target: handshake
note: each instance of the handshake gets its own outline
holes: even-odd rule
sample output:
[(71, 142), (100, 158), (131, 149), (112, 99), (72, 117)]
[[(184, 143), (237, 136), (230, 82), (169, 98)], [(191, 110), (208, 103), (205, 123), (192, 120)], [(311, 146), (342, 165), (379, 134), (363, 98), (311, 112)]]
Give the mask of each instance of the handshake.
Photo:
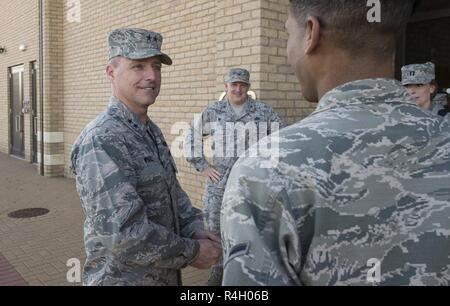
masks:
[(212, 266), (218, 262), (222, 255), (222, 251), (221, 242), (220, 238), (208, 231), (197, 231), (192, 238), (198, 241), (200, 245), (200, 247), (197, 255), (190, 265), (196, 268), (201, 269), (208, 269)]

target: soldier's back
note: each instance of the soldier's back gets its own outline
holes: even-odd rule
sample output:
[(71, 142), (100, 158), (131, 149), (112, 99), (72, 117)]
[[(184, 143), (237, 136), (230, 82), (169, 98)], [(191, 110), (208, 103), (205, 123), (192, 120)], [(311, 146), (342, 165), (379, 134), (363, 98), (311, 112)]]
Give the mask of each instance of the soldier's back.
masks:
[[(281, 132), (281, 151), (288, 152), (284, 160), (294, 161), (299, 175), (284, 174), (292, 179), (290, 197), (294, 212), (315, 211), (309, 216), (298, 215), (300, 227), (299, 232), (314, 233), (309, 246), (301, 277), (305, 284), (337, 285), (342, 284), (368, 284), (368, 277), (374, 264), (379, 262), (382, 273), (380, 283), (390, 285), (426, 284), (431, 285), (448, 284), (450, 280), (450, 187), (450, 124), (412, 105), (400, 103), (371, 103), (334, 108), (317, 114), (296, 127)], [(311, 181), (307, 189), (314, 194), (313, 200), (305, 204), (305, 176)], [(309, 140), (298, 140), (298, 134)]]
[[(225, 238), (225, 245), (244, 233), (249, 225), (247, 211), (259, 211), (253, 216), (259, 232), (270, 237), (275, 228), (285, 230), (299, 239), (286, 239), (286, 250), (273, 250), (282, 247), (268, 238), (267, 254), (278, 254), (282, 262), (293, 267), (287, 275), (283, 272), (271, 273), (275, 283), (293, 284), (297, 282), (307, 285), (448, 285), (450, 281), (450, 162), (450, 122), (419, 108), (408, 98), (403, 90), (393, 88), (390, 92), (384, 92), (377, 87), (392, 87), (388, 84), (377, 85), (361, 83), (351, 85), (341, 93), (329, 94), (327, 103), (323, 103), (315, 113), (303, 121), (279, 132), (280, 159), (273, 169), (261, 169), (263, 159), (242, 158), (238, 161), (232, 173), (224, 202), (224, 217), (233, 219), (225, 228), (226, 237), (230, 232), (232, 239)], [(376, 267), (380, 267), (379, 280), (373, 272)], [(237, 266), (230, 264), (228, 277)], [(252, 206), (245, 211), (240, 205)]]
[[(364, 116), (356, 110), (348, 114), (350, 120), (337, 120), (334, 124), (329, 122), (334, 112), (325, 113), (312, 119), (300, 128), (286, 131), (281, 134), (306, 135), (312, 140), (307, 143), (297, 144), (298, 152), (287, 154), (286, 159), (295, 160), (298, 167), (298, 176), (284, 173), (294, 179), (289, 193), (294, 212), (315, 211), (309, 216), (298, 215), (298, 220), (302, 220), (299, 232), (314, 233), (310, 241), (301, 280), (306, 284), (338, 285), (343, 284), (367, 284), (369, 270), (375, 262), (380, 264), (382, 275), (380, 282), (387, 285), (401, 285), (418, 284), (441, 285), (450, 281), (449, 260), (450, 247), (450, 124), (425, 114), (420, 117), (415, 114), (418, 110), (413, 107), (400, 107), (378, 122), (372, 115)], [(310, 203), (304, 202), (305, 188), (314, 194)], [(305, 176), (309, 182), (305, 187)]]

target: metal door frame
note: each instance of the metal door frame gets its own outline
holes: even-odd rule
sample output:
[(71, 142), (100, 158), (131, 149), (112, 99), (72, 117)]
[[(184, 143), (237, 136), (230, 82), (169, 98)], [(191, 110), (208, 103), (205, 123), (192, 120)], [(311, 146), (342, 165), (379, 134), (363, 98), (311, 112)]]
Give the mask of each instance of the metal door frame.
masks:
[[(14, 92), (13, 85), (13, 75), (20, 72), (19, 91), (21, 94), (20, 100), (23, 105), (24, 91), (24, 71), (25, 69), (24, 64), (13, 66), (8, 68), (9, 84), (8, 83), (9, 91), (9, 114), (10, 122), (9, 127), (10, 129), (9, 154), (22, 158), (23, 158), (25, 154), (25, 148), (24, 144), (25, 139), (24, 134), (24, 121), (23, 114), (21, 113), (18, 124), (16, 118), (13, 118), (14, 114), (13, 113), (13, 90)], [(13, 154), (13, 145), (14, 129), (17, 129), (17, 125), (19, 125), (19, 129), (23, 130), (22, 131), (21, 148), (21, 155), (17, 156), (16, 154)]]
[(33, 60), (30, 64), (30, 108), (31, 130), (31, 155), (32, 163), (38, 163), (37, 155), (38, 156), (38, 114), (37, 91), (37, 62)]

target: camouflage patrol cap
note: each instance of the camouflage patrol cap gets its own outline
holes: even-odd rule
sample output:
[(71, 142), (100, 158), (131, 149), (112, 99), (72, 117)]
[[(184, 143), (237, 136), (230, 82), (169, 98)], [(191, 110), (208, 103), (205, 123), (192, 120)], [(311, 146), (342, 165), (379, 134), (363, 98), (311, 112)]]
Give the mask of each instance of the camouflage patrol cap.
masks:
[(172, 61), (169, 56), (161, 52), (161, 47), (163, 39), (159, 33), (143, 29), (133, 28), (121, 28), (113, 30), (108, 36), (109, 59), (119, 56), (134, 60), (150, 58), (156, 56), (160, 57), (162, 63), (168, 65), (172, 65)]
[(230, 70), (227, 76), (226, 81), (228, 83), (241, 82), (249, 85), (251, 84), (250, 79), (250, 73), (246, 69), (238, 68), (234, 68)]
[(428, 62), (423, 64), (413, 64), (402, 67), (402, 83), (404, 86), (414, 84), (430, 84), (435, 78), (435, 66), (432, 62)]

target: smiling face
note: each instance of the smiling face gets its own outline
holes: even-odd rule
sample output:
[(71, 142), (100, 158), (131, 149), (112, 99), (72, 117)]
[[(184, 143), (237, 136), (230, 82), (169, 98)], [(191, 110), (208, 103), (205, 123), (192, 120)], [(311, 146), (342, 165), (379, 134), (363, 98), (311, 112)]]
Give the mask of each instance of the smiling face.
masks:
[(422, 108), (426, 109), (430, 109), (432, 105), (432, 95), (436, 89), (434, 85), (428, 84), (410, 84), (412, 85), (407, 85), (405, 86), (408, 92), (415, 101), (416, 101), (416, 105)]
[(112, 84), (114, 95), (129, 107), (132, 111), (136, 112), (146, 111), (148, 107), (154, 103), (160, 92), (161, 80), (161, 60), (157, 57), (140, 60), (132, 60), (121, 57), (114, 59), (107, 67), (107, 74)]
[(231, 83), (225, 83), (225, 87), (227, 92), (227, 97), (230, 102), (235, 105), (241, 105), (245, 103), (248, 99), (248, 94), (247, 94), (251, 86), (247, 84), (242, 82), (233, 82)]

